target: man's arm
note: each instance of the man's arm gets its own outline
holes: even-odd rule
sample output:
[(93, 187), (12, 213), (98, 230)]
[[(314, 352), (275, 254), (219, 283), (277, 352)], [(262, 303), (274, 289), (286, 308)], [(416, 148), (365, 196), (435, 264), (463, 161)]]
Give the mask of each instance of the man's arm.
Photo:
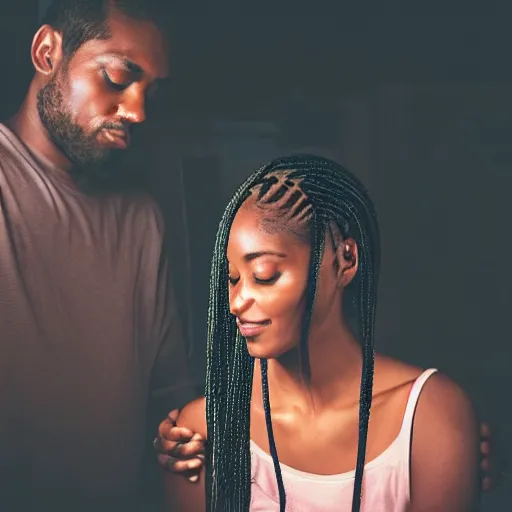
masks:
[[(152, 253), (152, 269), (146, 269), (145, 276), (149, 283), (151, 309), (145, 316), (151, 328), (148, 344), (151, 348), (151, 375), (147, 413), (147, 449), (145, 463), (145, 487), (150, 495), (157, 493), (162, 488), (158, 483), (161, 477), (157, 462), (157, 455), (153, 449), (155, 437), (160, 423), (169, 416), (177, 415), (177, 411), (169, 412), (173, 409), (178, 409), (199, 395), (199, 387), (190, 374), (186, 338), (182, 329), (181, 315), (177, 302), (165, 246), (163, 219), (157, 206), (151, 203), (151, 220), (149, 224), (152, 235), (146, 246)], [(187, 461), (187, 465), (165, 456), (159, 458), (160, 464), (170, 471), (174, 471), (187, 476), (192, 476), (186, 471), (192, 466), (202, 465), (202, 461), (198, 459), (190, 460), (189, 455), (201, 455), (203, 450), (202, 443), (188, 443), (189, 439), (182, 437), (178, 439), (190, 449), (188, 453), (168, 453), (170, 455)], [(147, 307), (148, 301), (146, 297), (141, 297), (141, 308)]]
[(162, 253), (160, 264), (158, 279), (156, 322), (156, 336), (159, 341), (159, 347), (152, 370), (151, 383), (150, 406), (158, 421), (154, 426), (156, 432), (156, 427), (171, 409), (180, 408), (195, 398), (199, 395), (199, 383), (194, 381), (191, 377), (187, 352), (187, 342), (172, 280), (166, 255)]
[[(159, 322), (160, 330), (157, 337), (162, 340), (155, 361), (152, 372), (151, 389), (148, 410), (148, 424), (150, 436), (156, 436), (161, 423), (173, 425), (177, 417), (178, 409), (200, 395), (199, 386), (191, 377), (188, 363), (186, 338), (182, 329), (182, 324), (173, 289), (167, 268), (167, 261), (162, 259), (159, 280), (161, 287), (158, 303), (166, 306), (156, 314), (163, 319)], [(162, 447), (168, 455), (186, 461), (190, 456), (203, 453), (202, 443), (197, 444), (193, 442), (187, 445), (194, 434), (180, 429), (179, 436), (174, 441), (186, 444), (175, 449), (177, 445), (157, 443), (155, 448), (162, 453)], [(186, 470), (184, 465), (171, 459), (160, 458), (160, 463), (168, 469), (179, 472)], [(197, 461), (192, 463), (197, 467)], [(189, 448), (188, 451), (182, 448)]]
[(436, 374), (427, 381), (421, 394), (415, 415), (412, 442), (411, 465), (411, 501), (410, 512), (472, 512), (478, 510), (480, 485), (479, 476), (479, 425), (473, 408), (467, 396), (457, 385), (444, 376)]
[[(149, 229), (153, 234), (145, 241), (150, 245), (153, 272), (146, 271), (146, 278), (150, 280), (149, 288), (152, 292), (151, 303), (155, 306), (148, 313), (151, 326), (151, 344), (154, 348), (151, 375), (149, 404), (150, 432), (152, 436), (156, 435), (158, 425), (171, 409), (177, 409), (188, 403), (200, 394), (198, 383), (191, 378), (187, 353), (187, 341), (181, 316), (186, 313), (180, 310), (177, 299), (176, 288), (168, 257), (171, 244), (160, 209), (151, 199), (149, 203), (150, 216)], [(145, 298), (142, 297), (141, 307), (145, 307)]]

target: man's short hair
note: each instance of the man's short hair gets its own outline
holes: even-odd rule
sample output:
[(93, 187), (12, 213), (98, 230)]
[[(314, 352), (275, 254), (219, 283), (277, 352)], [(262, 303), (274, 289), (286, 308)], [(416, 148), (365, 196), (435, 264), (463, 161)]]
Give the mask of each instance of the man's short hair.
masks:
[(116, 11), (134, 19), (152, 22), (165, 33), (169, 27), (168, 6), (169, 0), (54, 0), (43, 17), (42, 23), (50, 25), (62, 34), (63, 40), (63, 52), (65, 57), (70, 57), (87, 41), (95, 39), (108, 39), (110, 35), (107, 21), (111, 12)]

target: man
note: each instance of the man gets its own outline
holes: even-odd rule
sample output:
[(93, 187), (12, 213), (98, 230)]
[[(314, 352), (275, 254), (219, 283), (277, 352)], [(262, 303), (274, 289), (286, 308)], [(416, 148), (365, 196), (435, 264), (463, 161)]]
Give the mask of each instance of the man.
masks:
[(30, 48), (35, 72), (24, 102), (15, 116), (0, 127), (0, 510), (81, 511), (149, 510), (148, 504), (141, 504), (141, 476), (146, 439), (155, 433), (159, 421), (146, 425), (147, 412), (160, 421), (172, 407), (180, 407), (196, 395), (187, 371), (186, 357), (163, 249), (163, 222), (153, 201), (125, 187), (127, 179), (112, 163), (112, 157), (129, 146), (133, 127), (144, 122), (146, 102), (168, 72), (167, 45), (158, 10), (153, 10), (147, 0), (58, 0), (50, 9)]

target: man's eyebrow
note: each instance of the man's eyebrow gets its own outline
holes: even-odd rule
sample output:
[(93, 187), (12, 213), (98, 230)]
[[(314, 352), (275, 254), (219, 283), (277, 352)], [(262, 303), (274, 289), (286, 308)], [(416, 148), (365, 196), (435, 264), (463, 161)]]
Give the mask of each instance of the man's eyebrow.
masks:
[[(102, 60), (116, 59), (114, 60), (121, 62), (126, 71), (134, 75), (136, 81), (140, 80), (145, 74), (144, 69), (133, 61), (124, 55), (120, 53), (115, 52), (111, 52), (103, 56)], [(171, 76), (163, 76), (161, 77), (155, 77), (153, 81), (154, 84), (160, 87), (171, 83)]]
[(142, 76), (144, 74), (144, 70), (137, 64), (122, 54), (114, 52), (112, 52), (102, 56), (101, 61), (106, 60), (106, 61), (115, 59), (116, 61), (121, 62), (124, 67), (127, 71), (132, 73), (138, 75)]

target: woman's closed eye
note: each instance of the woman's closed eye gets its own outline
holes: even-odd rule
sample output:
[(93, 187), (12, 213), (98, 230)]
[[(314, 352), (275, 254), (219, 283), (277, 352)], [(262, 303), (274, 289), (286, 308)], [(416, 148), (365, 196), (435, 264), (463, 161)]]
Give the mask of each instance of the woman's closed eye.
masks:
[[(253, 278), (256, 284), (263, 285), (269, 285), (273, 284), (278, 280), (281, 275), (279, 271), (268, 277), (259, 276), (253, 273)], [(241, 277), (235, 277), (229, 276), (228, 279), (230, 285), (235, 286), (239, 281)]]
[(269, 285), (273, 284), (278, 280), (281, 275), (281, 272), (277, 272), (272, 275), (272, 276), (268, 278), (261, 276), (254, 275), (254, 280), (255, 280), (257, 284), (265, 285)]

